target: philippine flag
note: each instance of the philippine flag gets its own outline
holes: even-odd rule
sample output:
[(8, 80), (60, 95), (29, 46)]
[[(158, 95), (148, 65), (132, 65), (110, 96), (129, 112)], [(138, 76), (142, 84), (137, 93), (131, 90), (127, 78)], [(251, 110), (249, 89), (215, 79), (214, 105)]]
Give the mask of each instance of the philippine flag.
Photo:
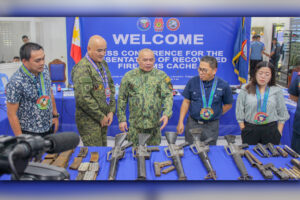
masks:
[(81, 45), (80, 28), (79, 17), (76, 17), (75, 19), (73, 31), (72, 42), (71, 50), (70, 55), (72, 57), (76, 64), (80, 61), (82, 57), (81, 54)]

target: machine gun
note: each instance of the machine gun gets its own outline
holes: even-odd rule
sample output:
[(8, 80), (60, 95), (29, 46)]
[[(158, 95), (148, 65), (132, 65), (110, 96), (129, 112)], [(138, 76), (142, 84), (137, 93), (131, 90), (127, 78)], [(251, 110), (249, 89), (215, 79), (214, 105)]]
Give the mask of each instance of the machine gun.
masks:
[(187, 146), (188, 144), (188, 142), (186, 142), (180, 145), (176, 145), (175, 143), (177, 138), (177, 133), (175, 132), (166, 132), (165, 134), (167, 141), (169, 145), (164, 150), (167, 156), (167, 157), (172, 158), (174, 164), (178, 175), (178, 179), (181, 180), (185, 180), (187, 179), (182, 166), (181, 158), (184, 154), (183, 147)]
[(233, 158), (239, 171), (240, 171), (241, 175), (238, 179), (241, 180), (252, 180), (252, 176), (249, 175), (244, 164), (242, 159), (241, 156), (244, 155), (244, 151), (243, 149), (248, 147), (248, 144), (244, 144), (237, 146), (239, 145), (234, 144), (235, 142), (235, 136), (233, 135), (227, 135), (225, 136), (224, 136), (228, 144), (224, 146), (225, 150), (228, 155), (232, 155)]
[(107, 159), (110, 163), (110, 167), (108, 180), (115, 180), (117, 168), (118, 161), (124, 157), (125, 153), (125, 149), (131, 146), (132, 144), (132, 142), (128, 142), (127, 144), (122, 146), (127, 136), (127, 133), (120, 133), (115, 136), (115, 145), (113, 149), (107, 153)]
[(193, 138), (193, 144), (189, 146), (191, 150), (194, 154), (198, 154), (208, 173), (205, 177), (205, 179), (212, 179), (216, 180), (216, 173), (212, 166), (209, 158), (207, 154), (209, 151), (209, 147), (208, 143), (214, 139), (212, 138), (208, 138), (206, 141), (202, 142), (200, 140), (202, 132), (202, 129), (198, 128), (194, 128), (196, 129), (191, 129), (190, 132)]
[(147, 140), (152, 136), (150, 134), (146, 134), (140, 133), (139, 136), (139, 146), (132, 149), (133, 157), (137, 158), (138, 166), (138, 175), (137, 180), (146, 180), (146, 172), (145, 159), (149, 159), (152, 151), (159, 151), (159, 148), (157, 147), (147, 147), (146, 144)]

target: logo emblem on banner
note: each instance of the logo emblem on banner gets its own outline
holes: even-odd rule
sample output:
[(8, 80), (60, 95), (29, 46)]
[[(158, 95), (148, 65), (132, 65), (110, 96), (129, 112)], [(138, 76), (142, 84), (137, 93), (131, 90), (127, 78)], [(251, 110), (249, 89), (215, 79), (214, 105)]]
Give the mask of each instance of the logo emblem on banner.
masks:
[(143, 17), (141, 18), (139, 18), (137, 22), (137, 28), (142, 31), (146, 31), (150, 29), (151, 27), (151, 22), (149, 18)]
[(155, 18), (154, 25), (154, 30), (157, 32), (162, 32), (163, 31), (164, 25), (163, 18)]
[(167, 28), (171, 31), (177, 31), (179, 29), (180, 25), (180, 23), (178, 19), (176, 18), (170, 18), (167, 22)]
[(247, 53), (247, 40), (244, 40), (242, 44), (242, 48), (241, 55), (244, 60), (247, 61), (247, 55), (246, 57)]

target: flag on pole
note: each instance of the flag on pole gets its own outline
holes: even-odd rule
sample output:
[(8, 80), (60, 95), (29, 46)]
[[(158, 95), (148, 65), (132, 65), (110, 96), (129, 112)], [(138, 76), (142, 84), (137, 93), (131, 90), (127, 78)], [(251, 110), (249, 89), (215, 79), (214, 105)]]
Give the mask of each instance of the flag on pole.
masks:
[(79, 17), (76, 17), (75, 19), (73, 31), (72, 42), (70, 56), (72, 57), (76, 64), (80, 61), (82, 57), (81, 54), (81, 45), (80, 28)]
[(234, 46), (234, 52), (233, 56), (232, 63), (234, 67), (234, 72), (238, 75), (238, 79), (241, 83), (245, 83), (247, 82), (248, 72), (248, 65), (247, 60), (248, 62), (247, 51), (247, 40), (245, 26), (245, 17), (243, 17), (241, 21), (241, 23), (239, 29)]

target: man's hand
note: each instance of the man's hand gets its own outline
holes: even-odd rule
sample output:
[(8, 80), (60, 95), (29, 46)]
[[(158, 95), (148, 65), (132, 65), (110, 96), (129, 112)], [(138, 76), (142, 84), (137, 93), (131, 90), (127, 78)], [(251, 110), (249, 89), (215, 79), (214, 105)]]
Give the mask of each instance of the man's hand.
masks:
[(128, 130), (127, 123), (128, 122), (120, 122), (119, 124), (119, 128), (122, 132), (126, 132)]
[(105, 115), (101, 121), (100, 120), (101, 127), (108, 126), (108, 117), (106, 116)]
[(167, 124), (168, 122), (168, 117), (165, 115), (163, 115), (160, 119), (159, 123), (160, 122), (164, 122), (163, 123), (161, 127), (160, 130), (163, 130)]
[(108, 126), (110, 126), (113, 121), (113, 114), (111, 111), (110, 114), (109, 112), (107, 116), (108, 120)]
[(184, 130), (184, 126), (183, 122), (179, 122), (177, 126), (177, 132), (178, 134), (182, 134)]
[(58, 129), (59, 125), (59, 119), (57, 118), (53, 118), (52, 120), (52, 124), (56, 125), (55, 126), (53, 134), (54, 133), (56, 133)]

